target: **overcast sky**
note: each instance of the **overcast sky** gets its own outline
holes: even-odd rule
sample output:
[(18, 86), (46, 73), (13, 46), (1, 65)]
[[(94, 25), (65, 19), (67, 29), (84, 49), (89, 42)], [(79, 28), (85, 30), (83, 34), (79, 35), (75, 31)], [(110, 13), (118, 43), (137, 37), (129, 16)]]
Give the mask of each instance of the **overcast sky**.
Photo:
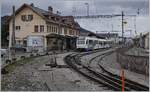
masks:
[[(141, 29), (144, 28), (143, 30), (145, 31), (150, 30), (149, 26), (144, 26), (150, 23), (147, 21), (145, 22), (147, 19), (149, 14), (149, 0), (2, 0), (1, 13), (2, 16), (6, 15), (10, 15), (12, 11), (12, 6), (15, 5), (17, 9), (18, 8), (24, 3), (29, 3), (27, 4), (34, 3), (34, 5), (45, 10), (47, 10), (47, 9), (48, 6), (52, 6), (54, 10), (55, 13), (57, 10), (61, 12), (62, 15), (84, 15), (88, 14), (86, 12), (87, 8), (85, 4), (85, 3), (89, 3), (89, 11), (90, 15), (105, 14), (120, 14), (122, 10), (123, 11), (124, 11), (126, 15), (130, 15), (135, 14), (133, 15), (137, 14), (138, 7), (140, 10), (140, 15), (139, 13), (140, 18), (139, 18), (141, 23), (145, 23), (146, 24), (141, 26), (139, 32), (141, 32)], [(94, 20), (88, 19), (90, 20), (76, 20), (80, 23), (79, 24), (94, 32), (100, 30), (98, 22), (95, 22), (99, 20), (94, 21), (92, 24), (90, 22)], [(90, 24), (88, 24), (89, 21)], [(139, 22), (138, 24), (140, 24)], [(118, 28), (117, 30), (119, 30)], [(89, 26), (90, 25), (90, 28)]]

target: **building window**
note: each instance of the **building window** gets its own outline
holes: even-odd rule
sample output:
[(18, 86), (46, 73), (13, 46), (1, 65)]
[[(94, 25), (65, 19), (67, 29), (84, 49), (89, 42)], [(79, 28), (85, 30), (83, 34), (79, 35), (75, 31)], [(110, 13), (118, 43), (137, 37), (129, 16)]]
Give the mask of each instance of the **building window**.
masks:
[(35, 25), (34, 28), (34, 32), (38, 32), (38, 25)]
[(64, 28), (64, 34), (67, 34), (67, 30), (68, 29)]
[(47, 32), (51, 32), (51, 26), (47, 26)]
[(49, 32), (51, 32), (51, 24), (49, 27)]
[(44, 25), (40, 25), (40, 32), (44, 32)]
[(58, 28), (56, 26), (56, 34), (58, 32)]
[(76, 35), (78, 35), (77, 29), (76, 31)]
[(59, 18), (56, 18), (56, 21), (59, 21)]
[(28, 15), (28, 21), (32, 21), (33, 17), (33, 15)]
[(59, 31), (58, 29), (58, 34), (62, 34), (62, 27)]
[(52, 32), (52, 26), (50, 24), (50, 32)]
[(65, 23), (65, 20), (63, 18), (62, 22)]
[(15, 28), (16, 30), (20, 30), (20, 26), (16, 26)]
[(76, 30), (76, 35), (79, 35), (79, 31)]
[(72, 30), (69, 30), (69, 34), (72, 35)]
[(50, 26), (47, 26), (47, 32), (50, 32)]
[(54, 33), (56, 33), (56, 27), (54, 27)]
[(64, 34), (64, 28), (62, 26), (60, 34)]
[(53, 26), (51, 26), (51, 29), (53, 33)]
[(52, 20), (55, 21), (55, 17), (51, 17)]
[(33, 15), (29, 14), (31, 15), (21, 15), (21, 20), (23, 21), (27, 21), (25, 22), (29, 21), (32, 21), (33, 19)]
[(76, 35), (74, 33), (74, 30), (72, 30), (72, 35)]
[(21, 15), (21, 17), (22, 21), (26, 21), (26, 15)]
[(55, 27), (53, 27), (53, 32), (55, 32)]

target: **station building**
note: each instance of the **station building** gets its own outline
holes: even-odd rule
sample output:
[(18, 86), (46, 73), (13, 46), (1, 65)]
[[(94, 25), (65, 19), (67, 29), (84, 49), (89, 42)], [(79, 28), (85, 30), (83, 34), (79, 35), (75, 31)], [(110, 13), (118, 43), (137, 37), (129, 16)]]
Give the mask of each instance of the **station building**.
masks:
[[(79, 35), (79, 29), (80, 27), (78, 23), (74, 21), (74, 20), (73, 16), (60, 16), (60, 14), (56, 13), (56, 15), (53, 11), (53, 9), (50, 5), (48, 8), (48, 10), (44, 10), (34, 6), (34, 4), (29, 5), (27, 4), (23, 4), (22, 6), (15, 11), (15, 34), (16, 46), (23, 47), (27, 47), (28, 49), (29, 50), (34, 48), (32, 47), (38, 47), (38, 49), (41, 48), (45, 50), (58, 49), (62, 50), (67, 49), (72, 49), (76, 48), (76, 39)], [(9, 47), (13, 46), (12, 45), (12, 24), (13, 26), (12, 15), (9, 20)]]

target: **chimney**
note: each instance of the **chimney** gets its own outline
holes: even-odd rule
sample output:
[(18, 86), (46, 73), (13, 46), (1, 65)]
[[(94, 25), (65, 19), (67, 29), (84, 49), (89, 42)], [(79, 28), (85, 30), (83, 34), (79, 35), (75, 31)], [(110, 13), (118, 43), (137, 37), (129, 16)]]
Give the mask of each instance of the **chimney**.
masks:
[(32, 3), (31, 2), (30, 6), (34, 7), (34, 4)]
[(62, 13), (58, 11), (56, 13), (59, 15)]
[(48, 12), (51, 13), (53, 12), (53, 8), (50, 6), (48, 6)]

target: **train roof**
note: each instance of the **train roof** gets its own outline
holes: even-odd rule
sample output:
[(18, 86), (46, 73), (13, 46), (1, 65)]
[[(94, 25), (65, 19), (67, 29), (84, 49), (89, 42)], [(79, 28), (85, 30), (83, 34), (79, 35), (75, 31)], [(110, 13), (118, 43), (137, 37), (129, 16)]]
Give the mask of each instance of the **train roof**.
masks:
[(78, 37), (81, 38), (82, 38), (94, 40), (105, 41), (111, 41), (113, 40), (104, 39), (93, 37), (81, 36)]

